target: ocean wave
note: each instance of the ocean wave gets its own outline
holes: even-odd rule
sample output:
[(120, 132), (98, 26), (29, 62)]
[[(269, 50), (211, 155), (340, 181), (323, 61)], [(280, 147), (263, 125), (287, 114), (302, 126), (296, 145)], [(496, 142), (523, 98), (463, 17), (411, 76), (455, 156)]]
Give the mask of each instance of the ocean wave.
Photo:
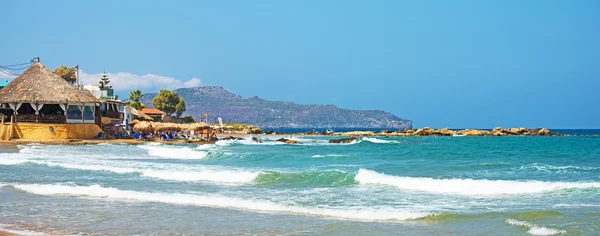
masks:
[(23, 164), (28, 162), (28, 160), (12, 159), (8, 159), (0, 158), (0, 165), (16, 165)]
[(268, 185), (325, 185), (329, 186), (334, 185), (346, 185), (355, 184), (354, 177), (354, 173), (339, 171), (326, 171), (322, 172), (306, 172), (296, 173), (274, 172), (263, 172), (253, 181), (257, 184)]
[(270, 141), (268, 142), (257, 142), (253, 140), (251, 139), (253, 138), (245, 138), (241, 140), (220, 140), (215, 142), (215, 145), (220, 146), (242, 145), (282, 145), (286, 143)]
[(17, 165), (29, 163), (48, 166), (51, 167), (58, 167), (68, 169), (110, 172), (120, 174), (138, 174), (143, 177), (165, 180), (187, 182), (191, 182), (204, 181), (216, 183), (243, 184), (252, 183), (261, 172), (253, 172), (241, 170), (227, 170), (205, 169), (195, 170), (191, 169), (187, 170), (165, 170), (149, 169), (125, 167), (120, 167), (101, 165), (88, 165), (50, 162), (46, 161), (26, 160), (18, 160), (20, 161), (8, 162), (4, 162), (0, 161), (0, 164), (9, 165)]
[(362, 140), (365, 141), (373, 143), (382, 144), (389, 144), (393, 143), (396, 144), (401, 142), (394, 140), (384, 140), (375, 138), (363, 137)]
[(160, 179), (186, 182), (201, 181), (217, 182), (226, 183), (240, 183), (238, 184), (250, 183), (254, 181), (261, 172), (233, 171), (201, 171), (197, 172), (187, 171), (166, 171), (146, 170), (141, 172), (141, 176)]
[(349, 207), (341, 208), (332, 208), (310, 207), (286, 205), (264, 200), (253, 200), (222, 196), (217, 196), (173, 193), (145, 192), (126, 190), (121, 190), (116, 188), (102, 187), (98, 185), (84, 186), (76, 186), (57, 184), (12, 184), (11, 186), (19, 190), (34, 194), (52, 196), (57, 195), (62, 196), (91, 197), (115, 200), (129, 200), (147, 202), (157, 202), (170, 204), (199, 206), (206, 207), (229, 208), (259, 212), (271, 212), (276, 213), (309, 215), (351, 220), (368, 221), (377, 221), (381, 220), (400, 221), (422, 218), (432, 213), (413, 212), (395, 209), (375, 209), (353, 208)]
[(314, 155), (310, 157), (315, 158), (333, 157), (345, 157), (349, 155), (337, 154), (327, 154), (325, 155)]
[(148, 154), (155, 157), (170, 159), (201, 159), (205, 158), (208, 154), (208, 152), (196, 150), (188, 147), (161, 147), (158, 145), (140, 145), (139, 148), (147, 150)]
[(560, 230), (552, 228), (544, 227), (540, 226), (524, 221), (517, 220), (509, 218), (505, 221), (507, 224), (526, 228), (528, 229), (527, 233), (531, 235), (551, 235), (566, 234), (566, 230)]
[[(287, 143), (274, 141), (273, 138), (258, 139), (262, 142), (257, 142), (250, 137), (247, 137), (241, 140), (220, 140), (215, 143), (215, 145), (220, 146), (243, 145), (263, 145), (267, 146), (274, 145), (288, 145)], [(362, 142), (361, 140), (355, 140), (349, 143), (331, 143), (327, 140), (311, 139), (307, 139), (295, 138), (293, 137), (288, 140), (293, 140), (299, 142), (291, 145), (312, 146), (317, 146), (340, 145), (351, 145), (356, 144)]]
[(555, 166), (546, 164), (538, 163), (532, 163), (534, 164), (525, 165), (520, 167), (520, 169), (524, 170), (528, 170), (547, 171), (549, 172), (552, 171), (560, 172), (565, 171), (592, 171), (599, 170), (600, 168), (596, 167), (576, 166)]
[(405, 177), (386, 175), (373, 171), (364, 169), (360, 169), (354, 179), (361, 184), (380, 184), (393, 186), (405, 190), (423, 191), (438, 194), (445, 194), (471, 196), (494, 196), (524, 194), (531, 194), (549, 192), (564, 189), (577, 189), (600, 188), (600, 183), (596, 182), (581, 183), (575, 182), (553, 182), (531, 181), (522, 182), (520, 181), (494, 180), (453, 179), (438, 179), (419, 177)]

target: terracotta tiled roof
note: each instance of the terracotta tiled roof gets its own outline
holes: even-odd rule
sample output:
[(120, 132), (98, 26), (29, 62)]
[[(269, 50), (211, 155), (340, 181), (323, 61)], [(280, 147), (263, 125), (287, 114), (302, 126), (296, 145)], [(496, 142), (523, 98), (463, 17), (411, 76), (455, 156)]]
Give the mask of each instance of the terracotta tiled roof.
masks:
[(145, 108), (140, 111), (144, 113), (144, 114), (151, 115), (161, 115), (165, 114), (161, 111), (155, 108)]

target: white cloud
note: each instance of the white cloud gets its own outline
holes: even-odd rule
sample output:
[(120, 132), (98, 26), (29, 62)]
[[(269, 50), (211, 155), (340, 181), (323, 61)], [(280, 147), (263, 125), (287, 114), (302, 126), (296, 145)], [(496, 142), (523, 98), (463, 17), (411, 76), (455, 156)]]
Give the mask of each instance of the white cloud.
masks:
[[(200, 86), (201, 80), (195, 77), (186, 81), (179, 80), (169, 77), (152, 74), (139, 75), (127, 72), (120, 72), (116, 73), (107, 73), (107, 75), (110, 79), (110, 85), (112, 85), (115, 90), (129, 91), (135, 89), (139, 89), (143, 92), (154, 92), (163, 89), (167, 89), (172, 90), (187, 87), (195, 87)], [(81, 83), (84, 85), (89, 84), (98, 84), (103, 73), (88, 74), (80, 70)]]
[(193, 78), (189, 80), (184, 82), (183, 85), (186, 87), (196, 87), (200, 86), (201, 82), (201, 80), (195, 77), (193, 77)]
[(11, 80), (17, 77), (16, 75), (10, 75), (12, 74), (8, 71), (2, 70), (0, 72), (0, 79), (5, 80), (5, 79), (7, 80)]

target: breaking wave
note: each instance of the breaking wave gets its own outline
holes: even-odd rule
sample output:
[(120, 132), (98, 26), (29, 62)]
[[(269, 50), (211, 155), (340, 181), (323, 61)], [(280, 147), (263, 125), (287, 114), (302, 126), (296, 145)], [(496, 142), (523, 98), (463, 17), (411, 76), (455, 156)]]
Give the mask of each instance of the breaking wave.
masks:
[(323, 185), (327, 186), (338, 185), (350, 185), (356, 183), (354, 179), (355, 174), (341, 171), (326, 171), (324, 172), (309, 172), (293, 173), (271, 172), (264, 172), (257, 176), (257, 178), (253, 181), (257, 184), (270, 185), (291, 185), (295, 186), (300, 185)]
[(147, 150), (148, 154), (155, 157), (170, 159), (201, 159), (205, 158), (208, 154), (208, 152), (196, 150), (188, 147), (163, 147), (156, 145), (142, 145), (137, 147)]
[(365, 141), (373, 143), (374, 143), (380, 144), (378, 143), (387, 144), (395, 143), (394, 144), (399, 143), (401, 142), (394, 140), (384, 140), (375, 138), (363, 137), (362, 140)]
[(349, 155), (337, 154), (327, 154), (325, 155), (313, 155), (312, 158), (317, 158), (332, 157), (345, 157)]
[(187, 182), (204, 181), (220, 183), (242, 184), (251, 183), (256, 179), (260, 172), (254, 172), (239, 170), (220, 170), (203, 168), (198, 170), (166, 170), (148, 169), (125, 167), (120, 167), (100, 165), (88, 165), (50, 162), (31, 160), (4, 160), (0, 159), (0, 165), (17, 165), (29, 163), (40, 165), (45, 165), (51, 167), (59, 167), (67, 169), (71, 169), (93, 171), (101, 171), (122, 174), (139, 174), (140, 176), (157, 179), (175, 181)]
[(387, 175), (373, 171), (364, 169), (360, 169), (354, 179), (361, 184), (380, 184), (393, 186), (403, 190), (423, 191), (438, 194), (449, 194), (471, 196), (494, 196), (524, 194), (531, 194), (549, 192), (564, 189), (575, 189), (600, 188), (600, 183), (596, 182), (585, 183), (571, 182), (553, 182), (531, 181), (524, 182), (518, 181), (496, 180), (451, 179), (438, 179), (419, 177), (403, 177)]
[(529, 222), (512, 219), (511, 220), (510, 218), (505, 221), (507, 224), (526, 228), (528, 229), (527, 233), (531, 235), (551, 235), (566, 234), (566, 231), (557, 229), (544, 227), (529, 223)]
[(310, 215), (352, 220), (367, 221), (387, 220), (400, 221), (422, 218), (431, 214), (429, 213), (404, 211), (396, 209), (369, 209), (352, 207), (334, 208), (309, 207), (293, 205), (286, 205), (264, 200), (254, 200), (237, 198), (233, 197), (174, 193), (144, 192), (124, 190), (96, 185), (86, 186), (75, 186), (56, 184), (12, 184), (13, 188), (33, 194), (53, 196), (53, 195), (83, 197), (92, 197), (115, 200), (129, 200), (145, 202), (156, 202), (181, 205), (189, 205), (207, 207), (230, 208), (260, 212), (272, 212), (277, 213)]

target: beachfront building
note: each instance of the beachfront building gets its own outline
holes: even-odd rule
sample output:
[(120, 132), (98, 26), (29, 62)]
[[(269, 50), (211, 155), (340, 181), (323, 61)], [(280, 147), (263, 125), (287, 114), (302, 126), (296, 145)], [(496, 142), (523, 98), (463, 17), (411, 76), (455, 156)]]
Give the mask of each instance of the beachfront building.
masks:
[[(100, 102), (93, 94), (86, 90), (79, 89), (51, 71), (41, 63), (37, 62), (30, 67), (0, 90), (0, 115), (8, 118), (3, 120), (0, 129), (0, 138), (5, 139), (19, 138), (24, 139), (85, 139), (94, 138), (102, 130), (96, 123), (96, 107)], [(7, 119), (10, 123), (4, 123)]]
[(96, 111), (101, 123), (103, 124), (118, 123), (124, 123), (124, 106), (122, 101), (118, 99), (118, 96), (114, 95), (114, 92), (112, 88), (107, 88), (100, 85), (92, 84), (83, 86), (83, 88), (91, 92), (99, 101), (99, 105)]
[(155, 108), (145, 108), (141, 110), (141, 112), (153, 118), (155, 122), (156, 121), (159, 122), (163, 120), (164, 114), (163, 112)]

